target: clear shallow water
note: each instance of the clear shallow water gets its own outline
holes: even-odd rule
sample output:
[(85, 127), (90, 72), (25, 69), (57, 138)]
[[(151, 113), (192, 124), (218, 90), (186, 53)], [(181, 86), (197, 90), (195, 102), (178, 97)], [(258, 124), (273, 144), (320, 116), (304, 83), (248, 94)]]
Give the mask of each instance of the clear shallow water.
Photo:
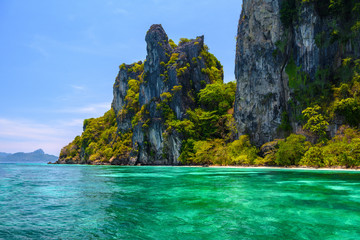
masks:
[(151, 167), (81, 166), (67, 165), (15, 164), (0, 164), (0, 239), (230, 239), (360, 239), (360, 172), (261, 169)]

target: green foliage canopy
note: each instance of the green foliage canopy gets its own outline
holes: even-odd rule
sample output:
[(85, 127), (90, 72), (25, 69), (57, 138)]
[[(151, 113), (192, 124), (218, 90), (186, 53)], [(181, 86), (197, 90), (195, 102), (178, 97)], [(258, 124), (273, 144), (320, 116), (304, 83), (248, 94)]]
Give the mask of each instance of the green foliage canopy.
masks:
[(318, 136), (320, 140), (325, 140), (326, 138), (326, 131), (327, 127), (329, 124), (325, 119), (322, 114), (318, 113), (321, 109), (321, 107), (317, 105), (313, 106), (315, 107), (309, 107), (305, 109), (302, 113), (307, 120), (306, 124), (304, 125), (304, 129), (306, 129), (312, 132)]

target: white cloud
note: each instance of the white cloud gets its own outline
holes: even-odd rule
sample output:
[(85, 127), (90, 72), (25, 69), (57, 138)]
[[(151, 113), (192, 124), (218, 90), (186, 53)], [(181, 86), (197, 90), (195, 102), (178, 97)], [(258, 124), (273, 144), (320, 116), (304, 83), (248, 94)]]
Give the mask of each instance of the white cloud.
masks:
[(62, 115), (66, 113), (71, 114), (70, 119), (66, 120), (63, 118), (50, 123), (45, 124), (26, 119), (14, 119), (0, 118), (0, 152), (7, 152), (11, 153), (16, 152), (30, 152), (35, 150), (41, 148), (47, 153), (58, 155), (62, 147), (63, 147), (73, 140), (76, 135), (81, 135), (84, 118), (95, 117), (100, 117), (111, 108), (111, 103), (98, 103), (96, 104), (92, 104), (80, 107), (75, 107), (59, 110), (55, 110), (56, 113), (60, 113)]
[(61, 121), (61, 125), (69, 127), (82, 127), (83, 125), (84, 119), (71, 119), (73, 120), (65, 121)]
[[(80, 121), (74, 120), (68, 127), (66, 124), (56, 123), (51, 125), (41, 124), (26, 120), (17, 120), (0, 118), (0, 152), (7, 152), (11, 153), (16, 152), (30, 152), (35, 150), (41, 148), (47, 153), (58, 155), (62, 147), (69, 143), (76, 134), (71, 127)], [(79, 127), (79, 134), (81, 130), (81, 124)]]
[(17, 138), (21, 137), (23, 139), (28, 139), (41, 140), (55, 138), (54, 136), (57, 136), (62, 131), (57, 131), (56, 129), (43, 124), (39, 124), (27, 122), (16, 120), (11, 120), (0, 118), (0, 135), (1, 137), (12, 138)]
[(121, 8), (116, 8), (113, 12), (114, 14), (127, 15), (130, 13), (126, 10)]
[(100, 116), (101, 115), (111, 108), (111, 104), (109, 103), (99, 103), (97, 104), (92, 104), (87, 106), (79, 107), (74, 107), (63, 109), (58, 110), (55, 112), (64, 113), (72, 113), (91, 114), (96, 114)]
[(76, 90), (80, 90), (81, 91), (85, 90), (85, 87), (84, 86), (76, 85), (70, 85), (70, 87)]

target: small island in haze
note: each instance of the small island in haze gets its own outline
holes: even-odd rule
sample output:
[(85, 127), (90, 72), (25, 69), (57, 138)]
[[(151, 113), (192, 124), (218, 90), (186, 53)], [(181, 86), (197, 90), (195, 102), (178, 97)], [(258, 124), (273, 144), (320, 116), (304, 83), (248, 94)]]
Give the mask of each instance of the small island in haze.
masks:
[(38, 149), (38, 150), (29, 153), (19, 152), (13, 154), (0, 152), (0, 163), (46, 163), (53, 162), (58, 160), (58, 157), (54, 156), (55, 155), (46, 154), (42, 149)]

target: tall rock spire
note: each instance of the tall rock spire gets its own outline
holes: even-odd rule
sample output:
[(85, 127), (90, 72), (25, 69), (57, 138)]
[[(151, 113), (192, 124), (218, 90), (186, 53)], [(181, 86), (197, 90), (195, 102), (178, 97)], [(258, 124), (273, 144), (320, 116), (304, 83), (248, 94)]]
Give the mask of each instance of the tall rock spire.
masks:
[(282, 77), (283, 59), (279, 56), (273, 56), (276, 49), (276, 43), (281, 40), (283, 30), (280, 19), (279, 8), (279, 0), (270, 1), (256, 0), (244, 0), (238, 28), (236, 51), (236, 60), (235, 73), (237, 81), (237, 87), (234, 114), (237, 124), (239, 134), (249, 134), (252, 140), (256, 145), (260, 145), (274, 138), (277, 134), (277, 129), (281, 122), (281, 115), (285, 107), (285, 97), (286, 87)]

